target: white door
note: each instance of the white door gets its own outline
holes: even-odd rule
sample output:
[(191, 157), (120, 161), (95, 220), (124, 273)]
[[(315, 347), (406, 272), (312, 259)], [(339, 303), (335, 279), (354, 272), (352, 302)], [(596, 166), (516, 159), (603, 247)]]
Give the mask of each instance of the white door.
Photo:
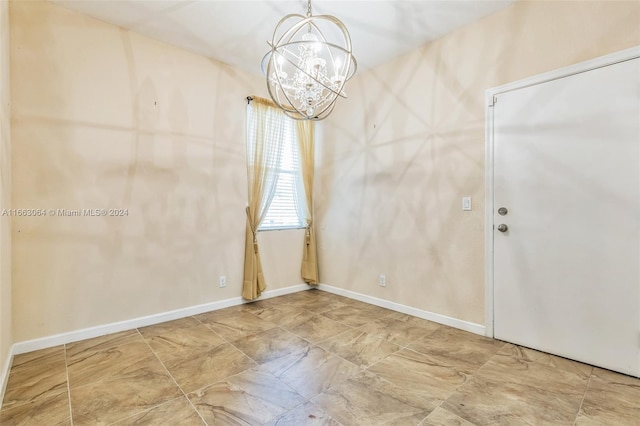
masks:
[[(493, 220), (494, 268), (494, 336), (499, 339), (640, 377), (640, 59), (637, 58), (499, 94), (493, 108), (494, 188)], [(504, 233), (497, 229), (501, 223), (509, 227)], [(507, 209), (505, 216), (498, 213), (500, 206)]]

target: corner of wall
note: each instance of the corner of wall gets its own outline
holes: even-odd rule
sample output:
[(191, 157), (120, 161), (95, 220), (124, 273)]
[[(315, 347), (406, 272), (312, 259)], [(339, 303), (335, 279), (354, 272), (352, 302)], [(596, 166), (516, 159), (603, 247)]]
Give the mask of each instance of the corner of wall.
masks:
[(14, 355), (13, 350), (13, 346), (9, 348), (9, 352), (6, 357), (5, 361), (2, 366), (2, 370), (0, 370), (0, 408), (2, 408), (2, 404), (4, 400), (5, 391), (7, 386), (10, 371), (13, 361)]
[[(11, 208), (11, 150), (10, 77), (10, 55), (9, 2), (0, 2), (0, 212)], [(13, 337), (12, 332), (11, 250), (11, 217), (0, 213), (0, 369), (0, 405), (3, 399), (7, 380), (13, 357), (12, 352)]]

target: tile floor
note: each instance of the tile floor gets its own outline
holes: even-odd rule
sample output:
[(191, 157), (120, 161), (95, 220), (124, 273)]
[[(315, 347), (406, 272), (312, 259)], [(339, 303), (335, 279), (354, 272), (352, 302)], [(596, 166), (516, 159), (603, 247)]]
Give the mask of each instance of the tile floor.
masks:
[(135, 424), (182, 425), (225, 424), (246, 425), (438, 425), (537, 424), (640, 425), (640, 380), (458, 330), (317, 290), (312, 290), (26, 354), (15, 356), (0, 414), (1, 425), (128, 425)]

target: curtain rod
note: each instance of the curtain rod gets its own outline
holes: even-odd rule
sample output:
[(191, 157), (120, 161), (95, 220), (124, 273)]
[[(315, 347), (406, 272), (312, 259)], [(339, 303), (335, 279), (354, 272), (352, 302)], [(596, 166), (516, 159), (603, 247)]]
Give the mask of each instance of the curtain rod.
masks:
[(272, 107), (278, 108), (278, 107), (272, 100), (263, 98), (258, 96), (251, 96), (251, 95), (246, 97), (247, 103), (249, 105), (252, 101)]

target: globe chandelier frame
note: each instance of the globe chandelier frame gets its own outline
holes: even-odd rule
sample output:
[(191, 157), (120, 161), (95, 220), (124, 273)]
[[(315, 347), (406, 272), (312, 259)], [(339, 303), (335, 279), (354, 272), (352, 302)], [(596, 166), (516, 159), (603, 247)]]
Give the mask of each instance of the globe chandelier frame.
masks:
[(306, 16), (299, 14), (289, 14), (282, 18), (277, 24), (269, 45), (272, 49), (262, 58), (262, 71), (266, 75), (269, 94), (274, 103), (292, 118), (300, 120), (322, 120), (332, 112), (339, 97), (347, 98), (344, 91), (345, 83), (356, 73), (357, 63), (353, 55), (350, 35), (345, 25), (336, 17), (329, 15), (312, 15), (311, 0), (307, 0), (307, 11)]

